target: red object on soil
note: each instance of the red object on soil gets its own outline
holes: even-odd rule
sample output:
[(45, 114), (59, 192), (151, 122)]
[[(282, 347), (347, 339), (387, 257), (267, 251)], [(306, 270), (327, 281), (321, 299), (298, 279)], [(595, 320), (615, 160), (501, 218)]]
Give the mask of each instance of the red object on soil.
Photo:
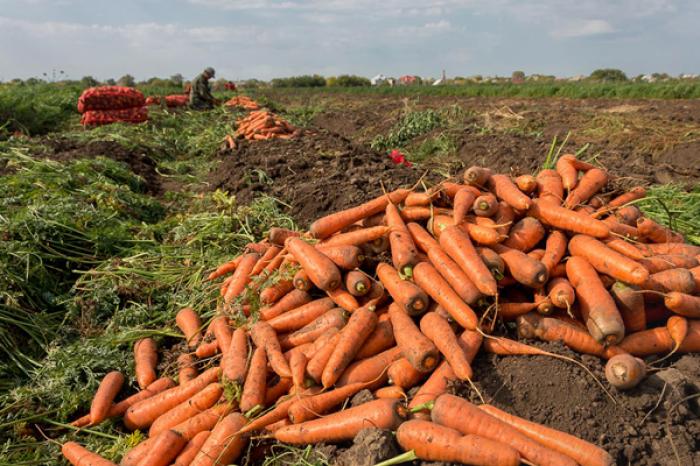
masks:
[(127, 109), (144, 106), (146, 102), (144, 95), (139, 91), (133, 88), (121, 86), (101, 86), (86, 89), (81, 95), (78, 100), (78, 111), (81, 113), (98, 110), (116, 110)]
[(407, 167), (411, 167), (412, 165), (411, 161), (406, 160), (405, 155), (400, 152), (399, 150), (395, 149), (388, 154), (392, 161), (396, 164), (402, 164)]
[(148, 120), (148, 112), (147, 107), (143, 106), (139, 107), (115, 110), (103, 110), (85, 111), (81, 119), (81, 124), (85, 126), (99, 126), (118, 122), (135, 123), (140, 123)]

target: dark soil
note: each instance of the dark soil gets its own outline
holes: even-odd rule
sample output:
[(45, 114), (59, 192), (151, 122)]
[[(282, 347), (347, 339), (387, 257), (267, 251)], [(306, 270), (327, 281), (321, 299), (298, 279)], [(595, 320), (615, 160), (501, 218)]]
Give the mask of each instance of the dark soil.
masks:
[(67, 161), (101, 156), (125, 163), (130, 167), (133, 172), (144, 179), (146, 192), (155, 195), (161, 193), (161, 179), (156, 170), (157, 163), (145, 149), (131, 151), (117, 142), (108, 140), (100, 141), (92, 141), (85, 143), (59, 137), (48, 137), (43, 141), (45, 150), (38, 155), (59, 161)]
[(223, 189), (235, 194), (239, 203), (245, 204), (264, 194), (277, 198), (288, 206), (287, 212), (302, 226), (306, 226), (312, 221), (326, 214), (354, 206), (382, 193), (382, 189), (391, 190), (401, 186), (411, 186), (421, 177), (422, 171), (394, 164), (387, 156), (354, 144), (342, 136), (323, 130), (316, 132), (306, 132), (297, 139), (260, 141), (253, 143), (242, 142), (237, 150), (221, 152), (222, 163), (211, 172), (209, 179), (211, 189)]

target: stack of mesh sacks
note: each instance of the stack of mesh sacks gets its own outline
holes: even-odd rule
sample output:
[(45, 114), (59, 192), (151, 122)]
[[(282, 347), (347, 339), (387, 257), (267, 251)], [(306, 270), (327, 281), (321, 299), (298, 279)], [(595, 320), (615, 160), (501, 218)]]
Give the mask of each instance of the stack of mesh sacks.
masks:
[(145, 96), (139, 91), (130, 87), (118, 86), (101, 86), (87, 89), (80, 96), (78, 102), (78, 110), (82, 115), (81, 124), (85, 126), (99, 126), (118, 122), (139, 123), (149, 120)]

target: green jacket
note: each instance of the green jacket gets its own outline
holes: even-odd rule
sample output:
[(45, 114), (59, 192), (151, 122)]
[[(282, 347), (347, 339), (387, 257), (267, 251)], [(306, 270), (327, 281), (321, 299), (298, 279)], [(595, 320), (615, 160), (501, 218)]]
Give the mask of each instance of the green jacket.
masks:
[(189, 102), (191, 107), (201, 109), (213, 108), (215, 100), (211, 92), (210, 86), (207, 78), (206, 78), (201, 74), (193, 81), (190, 93)]

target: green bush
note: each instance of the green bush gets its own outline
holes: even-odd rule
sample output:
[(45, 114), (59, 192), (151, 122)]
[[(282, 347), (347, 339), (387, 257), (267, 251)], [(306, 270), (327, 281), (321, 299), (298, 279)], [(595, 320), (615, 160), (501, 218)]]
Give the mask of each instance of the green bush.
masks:
[(326, 79), (319, 75), (305, 75), (303, 76), (299, 76), (284, 78), (278, 78), (271, 80), (272, 87), (280, 88), (295, 87), (326, 87)]
[(443, 120), (439, 113), (433, 110), (427, 110), (423, 111), (414, 111), (409, 113), (397, 124), (392, 129), (387, 136), (379, 135), (371, 143), (372, 149), (380, 151), (403, 147), (415, 138), (428, 132), (442, 124)]
[(371, 84), (370, 80), (364, 77), (353, 75), (341, 75), (336, 78), (333, 84), (334, 86), (343, 87), (355, 87), (370, 86)]
[(618, 69), (596, 69), (591, 73), (590, 78), (594, 80), (603, 81), (614, 81), (612, 82), (621, 81), (627, 81), (628, 79), (625, 73)]

